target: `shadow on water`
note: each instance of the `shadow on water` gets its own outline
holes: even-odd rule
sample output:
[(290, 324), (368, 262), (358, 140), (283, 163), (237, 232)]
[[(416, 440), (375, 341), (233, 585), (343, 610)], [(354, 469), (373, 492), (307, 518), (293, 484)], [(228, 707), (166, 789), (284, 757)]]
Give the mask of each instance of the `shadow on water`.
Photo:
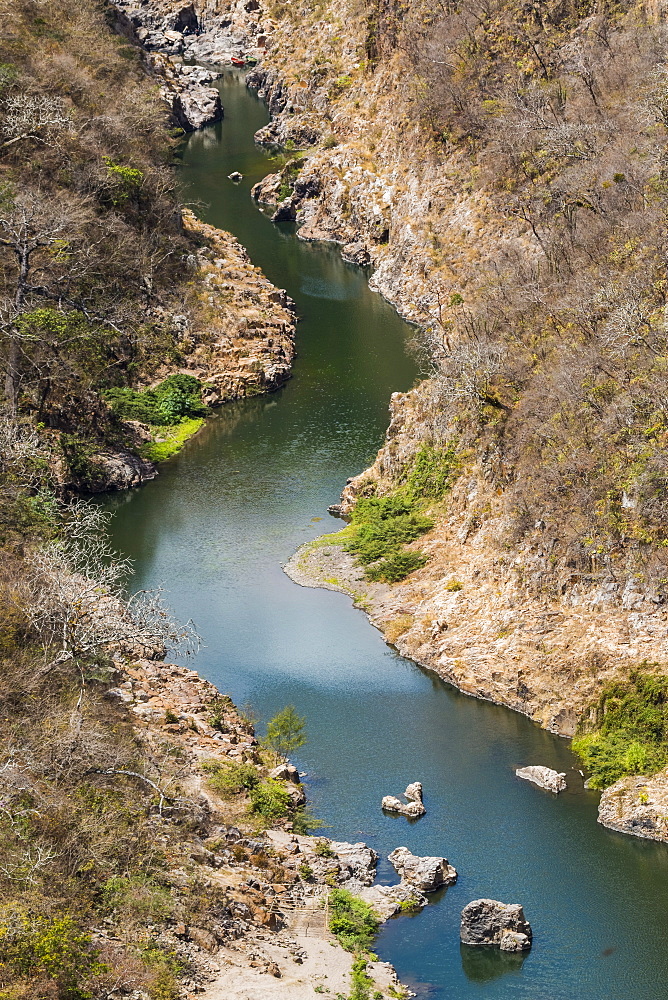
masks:
[[(195, 619), (206, 645), (196, 660), (197, 669), (241, 704), (249, 700), (265, 721), (287, 702), (308, 718), (308, 741), (294, 762), (305, 772), (312, 805), (335, 839), (368, 840), (380, 856), (379, 875), (385, 882), (395, 877), (386, 856), (401, 843), (419, 855), (446, 855), (459, 872), (459, 881), (415, 918), (391, 920), (381, 931), (375, 948), (409, 983), (420, 983), (419, 996), (437, 1000), (654, 1000), (668, 995), (668, 852), (665, 847), (610, 833), (596, 824), (597, 793), (583, 791), (578, 775), (566, 795), (551, 796), (516, 778), (515, 767), (539, 763), (569, 772), (577, 765), (566, 743), (513, 712), (464, 696), (391, 650), (344, 595), (294, 586), (280, 568), (302, 542), (341, 526), (325, 514), (347, 478), (363, 469), (383, 441), (390, 393), (409, 389), (419, 373), (405, 346), (412, 332), (383, 300), (369, 290), (364, 273), (342, 262), (333, 247), (305, 243), (272, 225), (250, 200), (250, 186), (273, 167), (266, 154), (254, 146), (251, 133), (266, 122), (266, 109), (247, 92), (239, 75), (229, 73), (220, 85), (227, 118), (217, 127), (192, 136), (184, 149), (181, 175), (186, 198), (206, 203), (205, 220), (234, 232), (272, 281), (295, 298), (301, 317), (294, 377), (280, 393), (225, 406), (152, 484), (107, 502), (118, 511), (112, 528), (115, 545), (136, 560), (136, 587), (164, 585), (177, 616)], [(512, 956), (459, 952), (459, 919), (465, 903), (481, 896), (522, 903), (535, 935), (533, 950), (522, 965)], [(379, 802), (384, 794), (399, 794), (414, 779), (423, 782), (428, 813), (414, 825), (382, 813)], [(226, 176), (237, 168), (245, 177), (237, 187)]]
[(473, 947), (464, 944), (460, 945), (462, 966), (463, 971), (468, 980), (475, 983), (484, 984), (509, 974), (517, 974), (521, 971), (528, 953), (509, 953), (493, 947)]

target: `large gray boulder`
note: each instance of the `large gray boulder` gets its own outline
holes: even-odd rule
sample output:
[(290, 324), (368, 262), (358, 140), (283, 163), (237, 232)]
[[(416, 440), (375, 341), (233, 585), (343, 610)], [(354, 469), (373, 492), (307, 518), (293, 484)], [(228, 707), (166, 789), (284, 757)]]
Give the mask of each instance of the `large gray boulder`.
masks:
[(557, 794), (567, 788), (566, 777), (565, 773), (558, 772), (545, 766), (535, 765), (531, 765), (516, 770), (516, 776), (522, 779), (527, 780), (545, 789)]
[(495, 900), (482, 898), (471, 902), (462, 910), (460, 937), (463, 944), (478, 946), (496, 946), (505, 951), (525, 951), (531, 947), (532, 931), (520, 904), (506, 904)]
[(421, 857), (413, 855), (406, 847), (398, 847), (387, 857), (391, 863), (402, 881), (411, 885), (423, 892), (432, 892), (444, 885), (450, 885), (455, 883), (457, 879), (457, 872), (448, 862), (446, 858), (440, 857)]

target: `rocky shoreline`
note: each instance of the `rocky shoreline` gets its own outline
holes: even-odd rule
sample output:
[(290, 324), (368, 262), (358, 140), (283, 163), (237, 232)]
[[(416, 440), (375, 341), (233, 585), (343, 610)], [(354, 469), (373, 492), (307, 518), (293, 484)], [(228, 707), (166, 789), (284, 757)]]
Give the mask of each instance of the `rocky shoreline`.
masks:
[[(404, 847), (394, 852), (394, 863), (402, 881), (396, 887), (374, 886), (377, 855), (364, 844), (346, 844), (321, 837), (296, 835), (285, 821), (279, 829), (255, 830), (244, 797), (233, 802), (217, 793), (209, 779), (212, 765), (249, 764), (265, 775), (268, 770), (251, 725), (240, 716), (229, 698), (189, 668), (152, 660), (118, 657), (115, 662), (116, 677), (104, 695), (121, 718), (130, 722), (145, 753), (157, 760), (166, 755), (179, 763), (174, 775), (163, 775), (161, 791), (166, 802), (188, 802), (193, 832), (166, 880), (178, 889), (194, 877), (213, 891), (224, 890), (228, 902), (217, 922), (193, 927), (179, 920), (178, 910), (159, 940), (190, 964), (191, 971), (183, 986), (187, 995), (202, 994), (209, 1000), (225, 1000), (240, 990), (259, 990), (266, 1000), (309, 1000), (317, 984), (325, 982), (332, 992), (347, 992), (353, 956), (342, 949), (327, 927), (326, 897), (338, 885), (366, 899), (383, 920), (400, 911), (407, 900), (417, 907), (427, 902), (422, 894), (454, 880), (456, 874), (444, 859), (415, 859)], [(409, 996), (389, 964), (370, 960), (367, 970), (382, 997)], [(114, 937), (113, 930), (97, 932), (96, 944), (102, 946)]]

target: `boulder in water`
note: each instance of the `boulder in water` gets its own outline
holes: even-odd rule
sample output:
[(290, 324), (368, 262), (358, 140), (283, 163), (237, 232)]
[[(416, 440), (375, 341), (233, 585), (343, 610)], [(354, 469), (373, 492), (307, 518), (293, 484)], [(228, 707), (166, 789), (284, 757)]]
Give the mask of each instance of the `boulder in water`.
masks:
[(460, 938), (463, 944), (478, 946), (496, 946), (505, 951), (525, 951), (531, 947), (532, 931), (520, 904), (506, 904), (495, 900), (482, 898), (472, 901), (462, 910), (461, 921)]
[(566, 789), (567, 785), (565, 778), (565, 773), (561, 773), (547, 767), (538, 765), (533, 765), (522, 768), (516, 770), (516, 775), (556, 794)]
[(418, 801), (413, 801), (406, 803), (401, 802), (401, 800), (394, 796), (389, 795), (383, 797), (381, 804), (383, 810), (400, 814), (412, 818), (417, 818), (425, 814), (426, 810), (423, 804)]
[(413, 855), (406, 847), (398, 847), (387, 857), (391, 863), (402, 881), (414, 886), (422, 892), (432, 892), (444, 885), (450, 885), (455, 883), (457, 879), (457, 872), (448, 862), (446, 858), (440, 857), (421, 857)]

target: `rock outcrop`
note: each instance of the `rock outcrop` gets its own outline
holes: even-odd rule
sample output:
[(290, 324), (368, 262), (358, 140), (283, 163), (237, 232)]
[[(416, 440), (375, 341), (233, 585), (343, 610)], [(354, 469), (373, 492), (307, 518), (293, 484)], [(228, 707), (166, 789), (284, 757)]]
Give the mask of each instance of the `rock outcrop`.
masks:
[(400, 799), (394, 796), (389, 795), (383, 797), (381, 804), (381, 808), (386, 811), (400, 814), (410, 818), (418, 818), (426, 813), (426, 809), (421, 802), (412, 801), (404, 804)]
[(462, 910), (460, 936), (463, 944), (477, 946), (498, 946), (501, 950), (514, 952), (527, 950), (531, 947), (532, 931), (520, 904), (506, 904), (495, 900), (482, 898), (472, 901)]
[(299, 772), (295, 766), (287, 762), (284, 762), (280, 764), (270, 772), (269, 776), (274, 779), (289, 781), (294, 784), (300, 784)]
[(423, 802), (423, 788), (421, 782), (413, 782), (408, 785), (404, 793), (405, 797), (410, 801)]
[(450, 885), (455, 883), (457, 879), (457, 873), (454, 867), (449, 864), (447, 858), (431, 856), (422, 857), (414, 855), (405, 847), (398, 847), (387, 857), (391, 863), (402, 881), (411, 885), (423, 892), (433, 892), (445, 885)]
[(404, 795), (408, 802), (403, 802), (395, 796), (389, 795), (383, 797), (381, 804), (382, 809), (389, 812), (399, 813), (410, 818), (418, 818), (426, 813), (426, 809), (423, 803), (423, 795), (422, 784), (419, 782), (413, 782), (408, 785), (405, 791)]
[(161, 93), (171, 110), (172, 123), (187, 132), (195, 131), (222, 119), (224, 112), (218, 91), (212, 84), (219, 74), (199, 66), (191, 66), (176, 62), (173, 58), (163, 53), (148, 54), (147, 62), (152, 71), (161, 79)]
[(599, 803), (598, 822), (610, 829), (627, 834), (668, 843), (668, 768), (650, 777), (632, 776), (623, 778), (612, 785), (603, 792)]
[[(294, 349), (295, 318), (293, 302), (284, 290), (276, 288), (251, 261), (246, 251), (232, 235), (201, 222), (190, 211), (184, 211), (184, 227), (200, 244), (196, 261), (198, 280), (192, 291), (192, 303), (179, 337), (179, 347), (184, 359), (182, 370), (199, 378), (203, 384), (203, 401), (215, 407), (226, 401), (279, 389), (290, 378)], [(164, 377), (161, 369), (157, 376)]]
[(544, 766), (536, 765), (531, 765), (515, 770), (516, 776), (533, 783), (540, 787), (557, 794), (567, 788), (566, 775)]

